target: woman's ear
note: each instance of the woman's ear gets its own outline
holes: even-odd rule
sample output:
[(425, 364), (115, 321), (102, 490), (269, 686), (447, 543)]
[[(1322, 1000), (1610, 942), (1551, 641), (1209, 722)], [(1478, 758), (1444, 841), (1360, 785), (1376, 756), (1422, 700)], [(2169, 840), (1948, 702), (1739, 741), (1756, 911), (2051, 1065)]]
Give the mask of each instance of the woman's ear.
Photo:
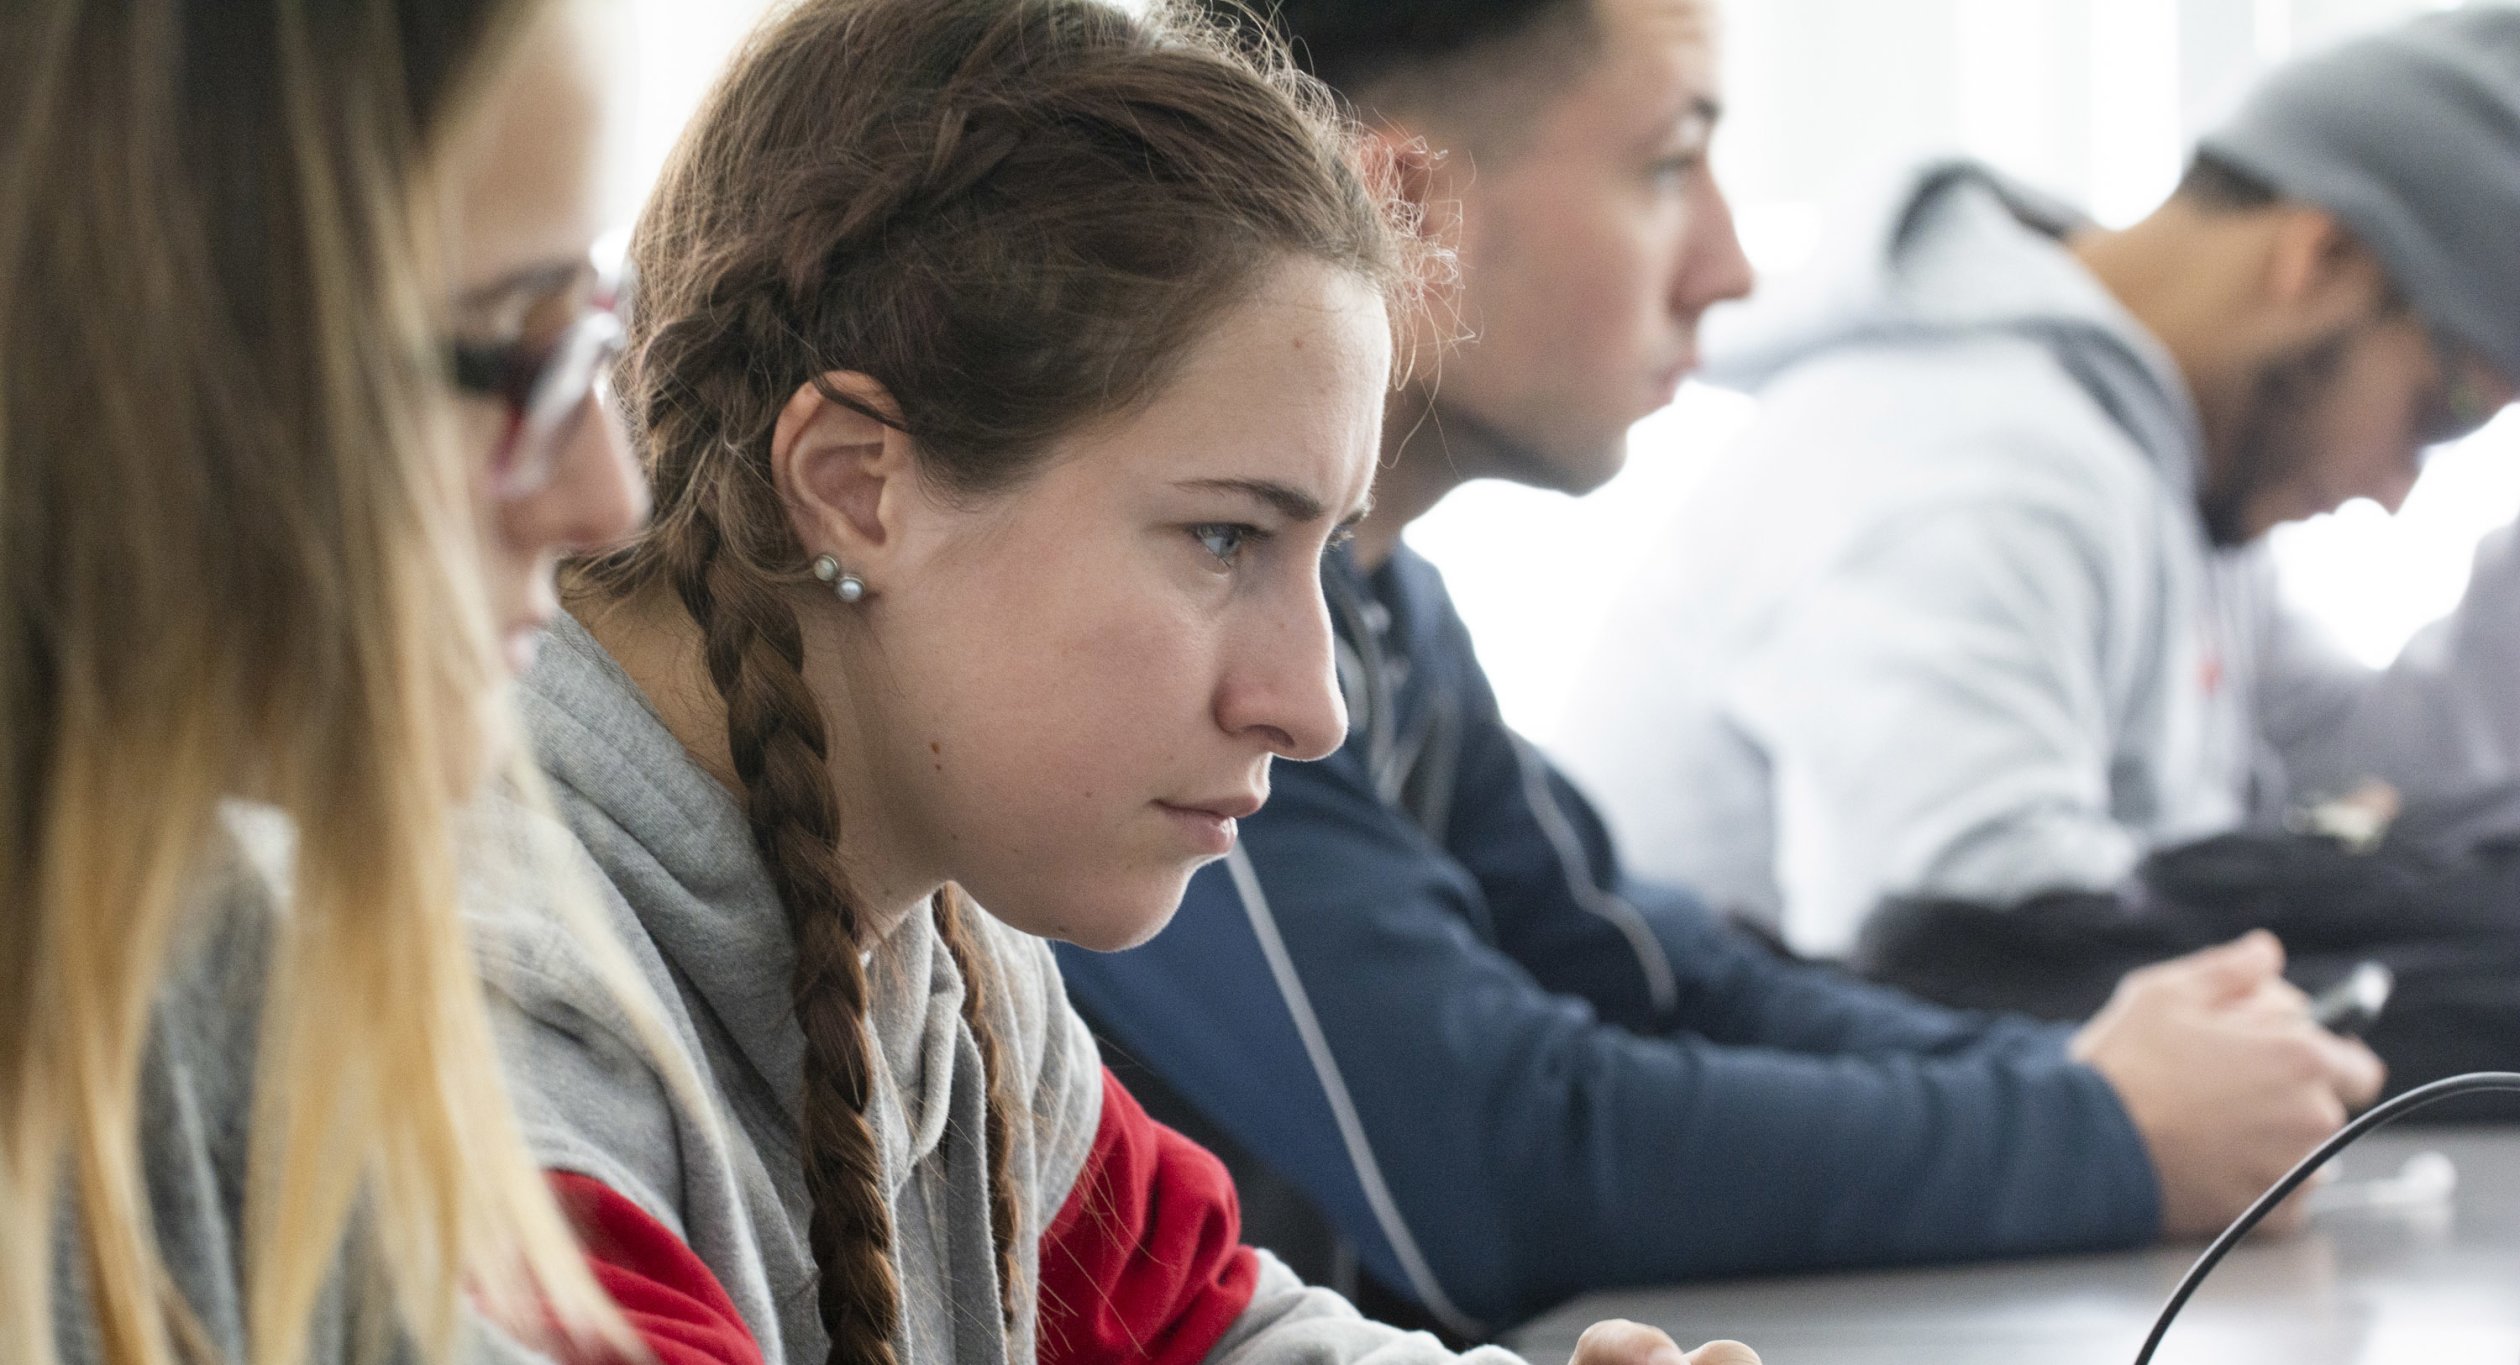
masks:
[(807, 559), (830, 554), (848, 572), (877, 586), (890, 553), (897, 550), (916, 485), (912, 449), (889, 391), (870, 377), (858, 372), (832, 372), (800, 387), (784, 406), (773, 429), (770, 465), (775, 488)]

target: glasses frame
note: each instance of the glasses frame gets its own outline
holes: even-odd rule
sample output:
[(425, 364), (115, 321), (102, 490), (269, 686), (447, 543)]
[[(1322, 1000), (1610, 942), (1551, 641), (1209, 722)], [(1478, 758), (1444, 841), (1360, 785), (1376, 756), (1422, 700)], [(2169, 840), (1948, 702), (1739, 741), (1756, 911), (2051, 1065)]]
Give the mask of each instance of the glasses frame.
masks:
[(494, 499), (513, 502), (549, 487), (561, 456), (582, 420), (590, 398), (601, 399), (613, 365), (626, 344), (628, 333), (618, 310), (627, 290), (621, 272), (595, 267), (594, 286), (579, 315), (556, 336), (541, 345), (525, 340), (493, 344), (451, 342), (446, 349), (450, 376), (457, 391), (504, 404), (509, 419), (490, 460), (490, 488)]
[(2490, 373), (2490, 366), (2469, 346), (2439, 328), (2427, 328), (2437, 380), (2418, 419), (2416, 436), (2421, 448), (2429, 450), (2464, 440), (2490, 423), (2505, 405), (2480, 373)]

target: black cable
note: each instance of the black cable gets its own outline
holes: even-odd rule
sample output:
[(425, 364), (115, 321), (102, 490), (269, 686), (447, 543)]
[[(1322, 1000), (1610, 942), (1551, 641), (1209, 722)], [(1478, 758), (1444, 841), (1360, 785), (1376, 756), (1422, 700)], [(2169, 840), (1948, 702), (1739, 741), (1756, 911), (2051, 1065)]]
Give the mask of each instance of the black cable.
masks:
[(2463, 1094), (2500, 1091), (2520, 1092), (2520, 1072), (2477, 1072), (2446, 1078), (2415, 1088), (2371, 1109), (2342, 1128), (2269, 1189), (2208, 1246), (2174, 1290), (2136, 1358), (2135, 1365), (2148, 1365), (2173, 1321), (2218, 1262), (2277, 1206), (2341, 1151), (2365, 1135), (2409, 1113)]

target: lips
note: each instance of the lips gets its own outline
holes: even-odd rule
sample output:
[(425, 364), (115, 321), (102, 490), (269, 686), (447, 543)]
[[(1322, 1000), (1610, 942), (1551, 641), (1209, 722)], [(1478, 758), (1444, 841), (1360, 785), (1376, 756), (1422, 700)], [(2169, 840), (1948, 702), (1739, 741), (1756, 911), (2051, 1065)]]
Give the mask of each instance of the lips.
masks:
[(1250, 816), (1262, 808), (1266, 798), (1266, 792), (1257, 794), (1241, 793), (1214, 799), (1158, 803), (1173, 809), (1189, 813), (1205, 814), (1223, 820), (1236, 820)]
[(1230, 852), (1238, 834), (1238, 821), (1260, 809), (1266, 795), (1243, 793), (1219, 798), (1202, 798), (1193, 802), (1155, 802), (1156, 806), (1203, 857), (1220, 857)]

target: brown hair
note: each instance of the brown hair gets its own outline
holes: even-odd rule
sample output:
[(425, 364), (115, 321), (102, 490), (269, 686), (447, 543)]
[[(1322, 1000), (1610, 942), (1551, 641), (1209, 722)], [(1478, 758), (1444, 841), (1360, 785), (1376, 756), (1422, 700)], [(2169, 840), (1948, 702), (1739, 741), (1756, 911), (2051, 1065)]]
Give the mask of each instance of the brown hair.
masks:
[[(632, 428), (656, 488), (652, 529), (585, 572), (581, 586), (611, 601), (669, 587), (698, 627), (753, 831), (785, 905), (797, 947), (792, 1002), (805, 1037), (803, 1149), (831, 1361), (891, 1363), (899, 1308), (874, 1139), (865, 1115), (870, 1079), (858, 906), (841, 862), (824, 720), (802, 674), (803, 636), (790, 593), (807, 578), (803, 552), (771, 480), (769, 448), (778, 413), (800, 387), (842, 370), (872, 376), (896, 408), (871, 415), (908, 433), (937, 488), (972, 497), (1019, 484), (1058, 437), (1151, 400), (1197, 335), (1289, 258), (1330, 262), (1406, 298), (1414, 287), (1406, 225), (1353, 159), (1354, 141), (1321, 90), (1271, 50), (1239, 48), (1167, 5), (1139, 18), (1098, 0), (809, 0), (755, 33), (680, 145), (633, 238), (642, 293), (623, 385)], [(950, 886), (935, 907), (940, 931), (968, 985), (964, 1010), (990, 1076), (988, 1147), (1005, 1319), (1015, 1321), (1018, 1197), (1006, 1170), (1010, 1104), (984, 998), (988, 973), (959, 897)]]

